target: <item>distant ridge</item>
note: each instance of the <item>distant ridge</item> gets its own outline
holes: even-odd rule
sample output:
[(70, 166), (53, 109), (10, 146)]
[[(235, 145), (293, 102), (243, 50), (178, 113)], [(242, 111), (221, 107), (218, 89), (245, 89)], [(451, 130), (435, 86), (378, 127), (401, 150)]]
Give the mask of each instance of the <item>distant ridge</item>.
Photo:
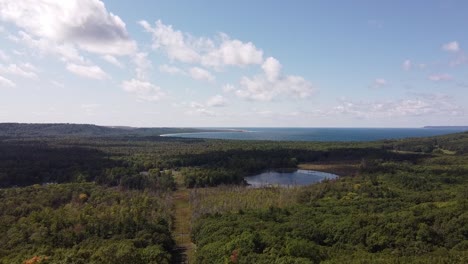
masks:
[(189, 128), (167, 128), (163, 127), (159, 128), (141, 128), (122, 126), (100, 126), (89, 124), (52, 123), (47, 124), (25, 123), (0, 123), (0, 137), (44, 137), (67, 136), (94, 136), (98, 137), (111, 136), (159, 136), (163, 134), (176, 133), (206, 132), (209, 131), (219, 131), (217, 130), (213, 130)]
[(438, 129), (464, 129), (468, 130), (468, 126), (425, 126), (422, 128)]

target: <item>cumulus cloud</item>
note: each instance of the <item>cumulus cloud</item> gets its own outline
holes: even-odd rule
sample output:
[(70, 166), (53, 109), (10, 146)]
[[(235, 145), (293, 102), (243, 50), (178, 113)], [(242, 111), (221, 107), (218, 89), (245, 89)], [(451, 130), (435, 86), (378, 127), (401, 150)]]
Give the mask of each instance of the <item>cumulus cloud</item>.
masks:
[(263, 73), (251, 78), (243, 76), (240, 82), (240, 89), (236, 90), (236, 95), (239, 97), (251, 100), (264, 101), (269, 101), (280, 95), (287, 96), (291, 96), (297, 98), (305, 98), (311, 96), (315, 89), (311, 84), (301, 76), (288, 75), (284, 76), (281, 72), (281, 66), (277, 60), (271, 57), (266, 59), (262, 66)]
[[(280, 95), (298, 98), (305, 98), (309, 96), (313, 93), (314, 89), (310, 83), (301, 76), (287, 75), (282, 75), (282, 66), (277, 59), (270, 57), (265, 60), (263, 58), (263, 51), (250, 42), (244, 42), (230, 37), (226, 34), (222, 33), (213, 38), (196, 37), (176, 29), (171, 25), (166, 25), (160, 20), (156, 21), (153, 25), (144, 20), (139, 22), (146, 32), (150, 33), (152, 37), (152, 47), (165, 53), (170, 60), (185, 63), (198, 65), (217, 70), (227, 66), (236, 66), (241, 67), (249, 65), (257, 65), (261, 66), (262, 74), (252, 77), (242, 77), (240, 81), (239, 87), (235, 92), (236, 96), (252, 100), (269, 101)], [(193, 66), (186, 72), (179, 68), (167, 65), (160, 65), (159, 71), (174, 74), (186, 74), (196, 80), (202, 80), (213, 81), (215, 78), (211, 72), (201, 67)], [(235, 90), (234, 86), (225, 86), (222, 91), (229, 92)]]
[(442, 44), (442, 49), (445, 51), (452, 52), (456, 52), (460, 51), (460, 47), (458, 42), (457, 41), (454, 41), (447, 43), (443, 45)]
[(136, 79), (130, 79), (132, 80), (122, 82), (122, 86), (123, 90), (130, 93), (135, 94), (139, 100), (148, 101), (158, 101), (162, 99), (165, 95), (165, 94), (161, 89), (161, 88), (149, 82)]
[(211, 97), (207, 100), (206, 105), (210, 107), (221, 107), (226, 106), (227, 102), (227, 101), (223, 96), (219, 95), (214, 95), (216, 96)]
[(205, 69), (198, 67), (193, 67), (189, 69), (186, 71), (178, 67), (166, 64), (164, 64), (159, 66), (159, 71), (165, 73), (172, 75), (181, 75), (188, 76), (196, 80), (213, 81), (215, 80), (215, 76), (209, 71)]
[(191, 108), (187, 111), (186, 110), (186, 114), (193, 115), (200, 115), (211, 116), (215, 116), (216, 114), (216, 113), (206, 108), (208, 107), (204, 105), (204, 104), (196, 102), (192, 102), (187, 105)]
[(177, 67), (165, 64), (159, 66), (159, 71), (165, 73), (172, 74), (170, 75), (181, 74), (185, 74), (185, 72), (181, 69)]
[(29, 63), (24, 63), (22, 64), (10, 64), (6, 66), (0, 64), (0, 73), (10, 75), (15, 75), (20, 77), (32, 79), (36, 79), (38, 77), (36, 73), (37, 71), (36, 67)]
[(358, 118), (381, 118), (396, 117), (411, 116), (434, 115), (439, 115), (443, 116), (452, 115), (459, 115), (463, 113), (463, 108), (457, 106), (449, 96), (437, 94), (424, 94), (413, 98), (396, 100), (367, 102), (365, 101), (352, 101), (342, 100), (339, 104), (329, 111), (325, 113), (328, 116), (334, 114), (341, 114), (354, 116)]
[(231, 39), (227, 34), (221, 33), (218, 37), (213, 39), (197, 37), (191, 35), (174, 29), (171, 25), (166, 25), (159, 19), (153, 27), (146, 21), (140, 21), (139, 23), (147, 32), (152, 34), (153, 42), (153, 48), (163, 50), (171, 60), (175, 60), (186, 63), (200, 64), (206, 67), (210, 67), (217, 68), (225, 66), (242, 66), (254, 64), (261, 64), (263, 61), (263, 51), (255, 47), (254, 43), (248, 42), (246, 43), (236, 39)]
[(102, 56), (102, 59), (106, 61), (111, 64), (120, 68), (123, 68), (123, 64), (114, 56), (110, 55), (106, 55)]
[(224, 84), (222, 88), (223, 92), (228, 93), (234, 91), (235, 89), (234, 85), (230, 84)]
[(223, 107), (227, 106), (227, 99), (220, 95), (216, 95), (207, 99), (205, 103), (202, 103), (193, 101), (187, 104), (188, 103), (182, 103), (182, 105), (185, 105), (189, 107), (185, 114), (194, 115), (216, 116), (220, 114), (212, 110), (212, 108)]
[(161, 22), (161, 20), (157, 20), (154, 28), (146, 21), (139, 21), (140, 25), (148, 32), (152, 34), (153, 42), (153, 48), (158, 49), (163, 49), (171, 60), (177, 60), (182, 62), (191, 63), (196, 62), (200, 60), (200, 55), (195, 51), (190, 42), (186, 38), (182, 32), (177, 30), (174, 30), (171, 25), (166, 25)]
[(72, 73), (82, 77), (93, 79), (101, 80), (109, 78), (109, 77), (99, 66), (93, 65), (90, 66), (86, 65), (81, 65), (70, 63), (66, 65), (67, 70)]
[(0, 76), (0, 88), (8, 87), (7, 88), (15, 87), (17, 85), (14, 82), (4, 77)]
[(19, 31), (17, 35), (11, 35), (9, 38), (14, 41), (23, 44), (32, 49), (39, 51), (40, 55), (55, 55), (59, 57), (63, 61), (70, 61), (74, 62), (85, 63), (85, 60), (83, 56), (81, 56), (77, 48), (73, 44), (65, 43), (60, 44), (54, 43), (46, 39), (35, 38), (29, 34), (23, 31)]
[(365, 117), (380, 116), (389, 117), (396, 116), (419, 115), (426, 114), (432, 112), (432, 109), (428, 103), (421, 100), (402, 100), (400, 101), (378, 102), (356, 102), (346, 101), (335, 107), (333, 110), (336, 113), (353, 115), (357, 117)]
[(210, 51), (203, 56), (201, 61), (202, 65), (214, 67), (219, 67), (227, 65), (234, 66), (243, 66), (253, 64), (261, 64), (263, 60), (263, 51), (256, 48), (254, 44), (250, 42), (245, 43), (239, 40), (232, 40), (229, 36), (225, 34), (221, 34), (221, 44), (217, 47), (212, 47)]
[(136, 49), (136, 43), (129, 36), (124, 22), (117, 16), (107, 11), (104, 3), (98, 0), (79, 0), (61, 1), (39, 0), (28, 0), (16, 1), (0, 0), (0, 19), (13, 23), (27, 33), (39, 39), (44, 40), (61, 45), (66, 43), (76, 45), (81, 49), (92, 53), (118, 55), (127, 55), (133, 53)]
[(133, 57), (133, 61), (136, 65), (135, 72), (138, 79), (145, 80), (148, 78), (148, 73), (151, 68), (152, 70), (152, 64), (150, 60), (148, 58), (148, 54), (143, 52), (137, 52)]
[(8, 61), (10, 58), (4, 51), (0, 49), (0, 60), (4, 61)]
[(200, 80), (213, 81), (215, 78), (210, 72), (204, 69), (197, 67), (193, 67), (189, 69), (189, 74), (193, 79), (198, 80)]
[(428, 79), (435, 82), (444, 81), (448, 81), (452, 80), (452, 76), (448, 74), (442, 73), (444, 74), (433, 74), (429, 76), (428, 75)]
[(273, 82), (279, 78), (281, 72), (282, 66), (279, 62), (279, 61), (272, 57), (270, 57), (263, 63), (262, 68), (268, 80), (268, 81)]

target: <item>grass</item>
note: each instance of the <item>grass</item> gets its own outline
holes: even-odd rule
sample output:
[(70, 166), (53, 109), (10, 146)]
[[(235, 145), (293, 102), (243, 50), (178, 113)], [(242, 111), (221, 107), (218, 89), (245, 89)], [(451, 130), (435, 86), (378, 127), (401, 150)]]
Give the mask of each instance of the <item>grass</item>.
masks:
[(173, 219), (174, 217), (173, 231), (174, 239), (176, 243), (177, 258), (175, 259), (174, 263), (193, 263), (194, 259), (195, 248), (196, 246), (192, 243), (190, 235), (191, 233), (191, 224), (192, 210), (191, 205), (189, 199), (190, 191), (184, 187), (183, 181), (181, 176), (179, 172), (173, 172), (174, 177), (177, 184), (177, 190), (173, 194)]
[(283, 208), (297, 203), (297, 198), (298, 190), (304, 187), (280, 188), (282, 187), (254, 188), (249, 188), (241, 186), (221, 186), (213, 188), (208, 188), (192, 189), (190, 195), (190, 200), (193, 210), (192, 222), (193, 221), (204, 215), (209, 214), (233, 212), (237, 212), (241, 210), (259, 209), (271, 207), (271, 206)]

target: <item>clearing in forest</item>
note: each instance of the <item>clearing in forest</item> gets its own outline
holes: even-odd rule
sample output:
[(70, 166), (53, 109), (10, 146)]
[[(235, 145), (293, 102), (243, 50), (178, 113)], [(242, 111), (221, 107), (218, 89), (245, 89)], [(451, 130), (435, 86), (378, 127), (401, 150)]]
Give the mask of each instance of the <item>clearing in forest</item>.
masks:
[(192, 213), (189, 199), (190, 191), (176, 178), (177, 186), (177, 190), (173, 193), (174, 211), (174, 226), (173, 231), (174, 237), (176, 244), (176, 255), (175, 259), (173, 263), (193, 263), (195, 246), (191, 240), (190, 234), (191, 230), (191, 217)]

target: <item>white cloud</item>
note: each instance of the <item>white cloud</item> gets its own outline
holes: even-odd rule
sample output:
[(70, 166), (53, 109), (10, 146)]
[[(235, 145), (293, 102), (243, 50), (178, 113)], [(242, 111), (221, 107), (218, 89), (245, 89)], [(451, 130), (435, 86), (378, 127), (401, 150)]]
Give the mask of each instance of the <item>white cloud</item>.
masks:
[(14, 24), (29, 34), (41, 39), (49, 41), (53, 43), (66, 43), (78, 46), (80, 49), (99, 54), (126, 55), (133, 53), (136, 49), (136, 43), (130, 39), (124, 22), (117, 16), (107, 11), (104, 3), (98, 0), (77, 0), (61, 1), (39, 0), (26, 0), (18, 1), (0, 0), (0, 19)]
[(0, 49), (0, 60), (4, 61), (8, 61), (10, 58), (4, 51)]
[(263, 71), (264, 71), (268, 81), (273, 82), (279, 78), (281, 72), (282, 66), (279, 62), (279, 61), (272, 57), (268, 57), (270, 58), (266, 59), (262, 66)]
[[(153, 36), (153, 48), (160, 50), (166, 54), (170, 60), (199, 65), (217, 70), (227, 66), (236, 66), (241, 67), (249, 65), (261, 65), (263, 73), (257, 76), (251, 78), (247, 77), (243, 77), (240, 82), (240, 87), (236, 91), (236, 95), (245, 99), (268, 101), (279, 95), (289, 96), (297, 98), (305, 98), (309, 96), (313, 93), (314, 89), (310, 83), (301, 76), (287, 75), (281, 75), (282, 67), (278, 60), (272, 57), (267, 58), (264, 62), (263, 55), (263, 51), (250, 42), (243, 42), (239, 40), (230, 38), (227, 34), (221, 33), (216, 38), (207, 38), (195, 37), (190, 34), (175, 29), (170, 25), (166, 25), (161, 20), (157, 20), (153, 26), (146, 21), (139, 21), (140, 25), (149, 33)], [(197, 80), (204, 80), (213, 81), (215, 78), (212, 73), (200, 67), (191, 67), (186, 74)], [(160, 71), (174, 74), (185, 73), (178, 68), (166, 65), (161, 65)], [(222, 89), (228, 93), (235, 89), (233, 86), (227, 86)]]
[(114, 56), (110, 55), (106, 55), (102, 56), (102, 59), (106, 61), (111, 64), (120, 68), (123, 68), (123, 64)]
[(12, 81), (4, 77), (0, 76), (0, 88), (7, 87), (9, 88), (14, 87), (17, 85)]
[(22, 67), (27, 70), (37, 72), (39, 71), (35, 66), (30, 63), (25, 63), (21, 64)]
[(82, 77), (93, 79), (101, 80), (109, 78), (109, 77), (99, 66), (93, 65), (91, 66), (74, 64), (72, 63), (68, 63), (66, 67), (68, 71)]
[(187, 105), (192, 109), (188, 109), (190, 110), (186, 111), (186, 114), (193, 115), (200, 115), (211, 116), (215, 116), (216, 114), (216, 113), (212, 111), (207, 109), (205, 105), (197, 102), (192, 102)]
[(122, 88), (127, 92), (135, 94), (139, 100), (150, 101), (158, 101), (163, 98), (165, 94), (161, 89), (161, 88), (149, 82), (136, 79), (132, 79), (128, 81), (124, 81), (122, 84)]
[(452, 80), (452, 76), (448, 74), (442, 73), (444, 74), (433, 74), (429, 76), (428, 77), (429, 80), (436, 82), (443, 81), (447, 81)]
[(20, 56), (24, 56), (25, 54), (25, 52), (14, 49), (13, 52), (15, 55)]
[(19, 64), (10, 64), (7, 66), (0, 65), (0, 73), (19, 76), (24, 78), (35, 79), (38, 77), (36, 73), (37, 69), (32, 65), (28, 63), (17, 65)]
[(189, 69), (189, 74), (193, 79), (198, 80), (200, 80), (213, 81), (215, 78), (210, 72), (204, 69), (197, 67), (193, 67)]
[(159, 71), (164, 73), (173, 74), (171, 75), (180, 74), (185, 74), (185, 72), (181, 69), (177, 67), (165, 64), (159, 66)]
[(202, 103), (193, 101), (187, 104), (188, 103), (182, 103), (182, 105), (185, 105), (189, 107), (189, 110), (186, 111), (186, 114), (192, 115), (196, 115), (215, 116), (219, 115), (218, 113), (211, 110), (210, 109), (210, 108), (217, 107), (223, 107), (227, 105), (227, 101), (223, 96), (219, 95), (215, 95), (207, 99), (205, 103)]
[(245, 43), (236, 39), (232, 39), (226, 34), (222, 33), (215, 39), (193, 37), (192, 35), (176, 30), (170, 25), (165, 25), (161, 20), (157, 20), (153, 28), (147, 21), (140, 21), (140, 25), (148, 32), (152, 34), (153, 40), (153, 48), (163, 50), (171, 60), (175, 60), (186, 63), (200, 64), (206, 67), (210, 67), (217, 68), (225, 66), (243, 66), (253, 64), (261, 64), (263, 61), (263, 51), (256, 48), (254, 44), (250, 42)]
[(174, 30), (171, 25), (164, 25), (159, 19), (156, 23), (154, 29), (147, 21), (139, 21), (140, 25), (148, 32), (152, 34), (153, 40), (153, 48), (158, 49), (163, 49), (171, 60), (177, 60), (182, 62), (191, 63), (196, 62), (200, 60), (200, 56), (193, 48), (189, 42), (188, 44), (185, 35), (180, 31)]
[(442, 44), (442, 49), (449, 52), (457, 52), (460, 50), (459, 43), (457, 41), (454, 41), (447, 43), (443, 45)]
[(410, 71), (412, 67), (412, 62), (408, 59), (404, 61), (402, 65), (403, 70), (408, 71)]
[(203, 108), (204, 106), (203, 104), (196, 102), (190, 102), (189, 105), (191, 108)]
[(221, 34), (221, 43), (218, 47), (214, 47), (207, 53), (203, 55), (202, 59), (201, 64), (205, 66), (216, 67), (221, 67), (226, 65), (235, 66), (241, 66), (255, 64), (261, 64), (263, 61), (263, 51), (256, 48), (254, 44), (250, 42), (244, 43), (239, 40), (231, 40), (227, 34)]
[(222, 107), (226, 106), (227, 102), (227, 101), (223, 96), (219, 95), (214, 95), (216, 96), (211, 97), (207, 100), (206, 105), (210, 107)]
[(10, 39), (18, 43), (22, 43), (30, 48), (37, 50), (42, 55), (46, 54), (47, 55), (51, 54), (59, 56), (62, 61), (69, 61), (83, 63), (87, 61), (80, 54), (78, 50), (74, 45), (66, 43), (59, 44), (51, 42), (50, 40), (44, 39), (34, 38), (29, 34), (23, 31), (19, 31), (17, 36), (10, 36)]
[(372, 88), (379, 88), (383, 87), (387, 85), (387, 81), (385, 79), (381, 78), (376, 78), (373, 83), (372, 86)]
[(337, 114), (351, 115), (360, 118), (379, 118), (397, 117), (412, 116), (435, 115), (445, 116), (452, 115), (461, 115), (464, 109), (454, 104), (452, 98), (445, 95), (433, 94), (423, 94), (425, 95), (420, 95), (415, 98), (375, 102), (367, 102), (363, 101), (357, 102), (343, 100), (338, 106), (325, 113), (326, 116)]
[(235, 87), (231, 84), (224, 84), (222, 88), (223, 92), (227, 93), (231, 92), (235, 90)]
[(148, 77), (148, 73), (151, 68), (152, 70), (152, 64), (150, 60), (148, 58), (148, 54), (143, 52), (139, 52), (134, 55), (133, 60), (136, 66), (135, 70), (137, 77), (137, 79), (146, 80)]
[(263, 74), (255, 76), (251, 78), (244, 76), (240, 82), (241, 89), (236, 90), (236, 96), (252, 100), (265, 101), (269, 101), (280, 95), (287, 96), (291, 96), (297, 98), (306, 98), (312, 95), (315, 89), (307, 80), (300, 76), (289, 75), (283, 76), (280, 71), (281, 66), (277, 60), (273, 58), (268, 58), (262, 66)]

